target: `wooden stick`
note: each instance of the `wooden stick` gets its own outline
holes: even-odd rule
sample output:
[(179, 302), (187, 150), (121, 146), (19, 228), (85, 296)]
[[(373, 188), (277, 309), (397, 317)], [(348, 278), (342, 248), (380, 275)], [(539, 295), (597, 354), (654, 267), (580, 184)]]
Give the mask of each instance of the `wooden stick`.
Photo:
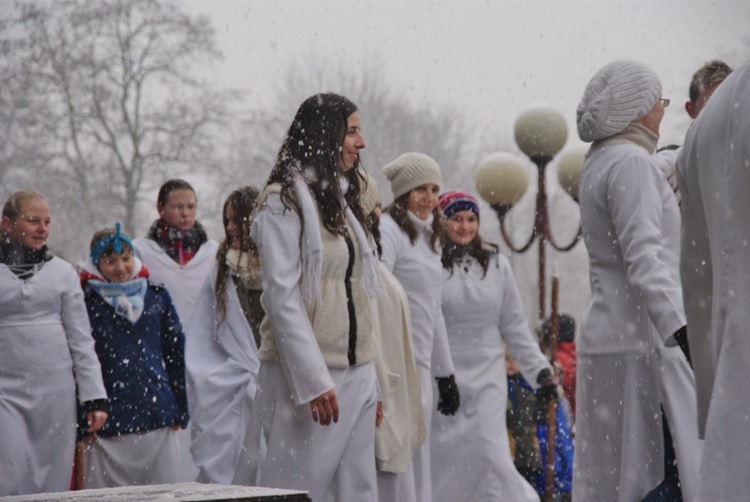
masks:
[(84, 452), (85, 446), (83, 442), (77, 442), (75, 450), (74, 471), (74, 490), (83, 490), (85, 487), (85, 459)]
[[(557, 400), (552, 400), (547, 407), (547, 446), (545, 468), (545, 485), (544, 502), (553, 502), (554, 498), (555, 452), (556, 432)], [(556, 363), (556, 355), (558, 343), (559, 317), (558, 303), (559, 299), (559, 278), (555, 270), (552, 280), (550, 330), (547, 351), (554, 375)]]

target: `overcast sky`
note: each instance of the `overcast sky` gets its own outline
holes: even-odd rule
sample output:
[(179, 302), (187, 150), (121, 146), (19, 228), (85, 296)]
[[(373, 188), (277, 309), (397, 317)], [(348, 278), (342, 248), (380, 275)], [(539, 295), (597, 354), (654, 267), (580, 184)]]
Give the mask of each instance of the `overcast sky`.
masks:
[[(530, 105), (544, 103), (559, 109), (569, 121), (569, 146), (580, 144), (575, 129), (575, 110), (587, 82), (600, 67), (616, 59), (635, 59), (650, 65), (663, 80), (663, 96), (673, 100), (662, 125), (661, 145), (683, 142), (690, 120), (683, 107), (693, 72), (709, 59), (722, 58), (735, 67), (750, 58), (750, 0), (668, 0), (624, 1), (548, 0), (539, 1), (471, 0), (450, 1), (444, 0), (297, 0), (291, 1), (191, 0), (186, 4), (191, 12), (208, 14), (217, 30), (219, 44), (226, 60), (215, 63), (211, 78), (225, 86), (249, 91), (251, 105), (268, 106), (276, 82), (284, 78), (289, 61), (313, 51), (322, 58), (356, 65), (377, 53), (384, 63), (383, 70), (394, 87), (407, 96), (445, 101), (476, 117), (480, 129), (506, 136), (497, 144), (510, 144), (515, 117)], [(586, 248), (581, 244), (563, 256), (548, 250), (548, 264), (558, 263), (561, 274), (561, 309), (580, 317), (588, 295)], [(536, 319), (536, 251), (511, 257), (529, 319)], [(558, 213), (553, 216), (553, 232), (564, 242), (576, 231), (565, 228), (579, 219), (568, 215), (562, 225)], [(530, 228), (523, 214), (533, 215), (533, 199), (528, 193), (510, 219)], [(364, 120), (377, 110), (360, 110)], [(489, 235), (484, 225), (485, 236), (498, 242), (498, 235)], [(521, 230), (517, 240), (525, 239), (529, 232)]]
[[(663, 96), (673, 100), (662, 125), (662, 145), (682, 142), (690, 121), (683, 107), (692, 73), (706, 61), (720, 57), (734, 67), (750, 59), (750, 0), (636, 0), (615, 2), (611, 0), (428, 0), (181, 0), (190, 14), (207, 14), (217, 31), (217, 42), (225, 57), (205, 68), (204, 78), (216, 86), (247, 91), (248, 107), (270, 107), (276, 85), (285, 77), (290, 62), (313, 51), (321, 59), (360, 67), (362, 62), (377, 55), (391, 86), (404, 96), (447, 103), (464, 110), (484, 134), (508, 135), (496, 143), (509, 145), (516, 116), (530, 105), (545, 103), (563, 112), (569, 124), (569, 147), (579, 143), (575, 129), (575, 110), (587, 81), (600, 67), (616, 59), (629, 58), (648, 63), (663, 80)], [(588, 294), (585, 268), (588, 264), (585, 249), (580, 243), (571, 253), (559, 256), (549, 250), (548, 264), (559, 263), (563, 288), (562, 309), (579, 317)], [(512, 256), (529, 318), (536, 318), (535, 252), (531, 251), (520, 258)], [(566, 242), (576, 229), (561, 228), (559, 207), (552, 218), (553, 233)], [(513, 213), (533, 215), (533, 194), (528, 194)], [(511, 214), (510, 220), (529, 227), (531, 223)], [(0, 7), (5, 13), (14, 0), (0, 0)], [(376, 110), (360, 110), (364, 122)], [(568, 204), (568, 213), (577, 213), (577, 208), (560, 194)], [(574, 226), (579, 219), (574, 215), (564, 217)], [(549, 184), (552, 204), (555, 198), (554, 184)], [(485, 237), (500, 242), (496, 233)], [(497, 220), (484, 217), (485, 226)]]
[(604, 64), (620, 58), (636, 59), (651, 65), (663, 80), (663, 96), (673, 99), (662, 128), (662, 144), (682, 143), (689, 119), (683, 107), (691, 74), (707, 60), (718, 57), (736, 66), (750, 57), (750, 0), (657, 0), (615, 2), (578, 0), (511, 1), (495, 0), (426, 1), (390, 0), (275, 0), (191, 0), (185, 2), (190, 12), (208, 14), (217, 30), (219, 43), (226, 60), (215, 63), (212, 79), (224, 86), (249, 90), (252, 104), (261, 104), (271, 97), (275, 82), (282, 78), (289, 60), (313, 50), (321, 56), (357, 65), (360, 60), (379, 52), (390, 82), (408, 96), (425, 96), (453, 104), (466, 110), (489, 128), (510, 131), (517, 115), (531, 104), (546, 103), (559, 109), (569, 119), (571, 144), (577, 142), (574, 127), (576, 105), (589, 78)]

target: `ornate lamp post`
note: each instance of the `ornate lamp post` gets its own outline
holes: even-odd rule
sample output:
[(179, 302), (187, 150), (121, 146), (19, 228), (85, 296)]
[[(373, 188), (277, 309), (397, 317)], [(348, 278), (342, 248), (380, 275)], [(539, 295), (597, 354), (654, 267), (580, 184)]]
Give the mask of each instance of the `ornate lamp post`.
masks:
[[(523, 246), (517, 246), (507, 232), (505, 225), (507, 213), (526, 191), (528, 181), (523, 162), (514, 155), (506, 153), (492, 154), (482, 160), (476, 174), (476, 186), (481, 197), (488, 202), (498, 215), (501, 233), (505, 242), (513, 252), (524, 253), (538, 240), (539, 300), (539, 319), (546, 318), (545, 291), (546, 285), (545, 250), (547, 241), (558, 251), (564, 252), (572, 249), (581, 237), (580, 226), (574, 239), (568, 245), (559, 245), (550, 231), (545, 175), (546, 166), (562, 148), (566, 142), (568, 129), (563, 115), (554, 109), (547, 107), (534, 107), (522, 113), (515, 123), (515, 140), (519, 147), (536, 164), (538, 172), (535, 217), (531, 235)], [(585, 151), (575, 149), (565, 154), (559, 163), (558, 176), (561, 186), (578, 202), (578, 178)]]

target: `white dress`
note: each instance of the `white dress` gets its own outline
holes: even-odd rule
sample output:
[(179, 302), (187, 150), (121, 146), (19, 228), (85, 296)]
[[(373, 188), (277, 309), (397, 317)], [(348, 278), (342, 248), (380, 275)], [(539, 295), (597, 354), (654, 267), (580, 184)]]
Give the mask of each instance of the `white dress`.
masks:
[(456, 372), (456, 380), (461, 393), (461, 405), (455, 416), (445, 416), (433, 409), (431, 437), (433, 494), (435, 502), (460, 500), (483, 501), (509, 500), (518, 501), (538, 501), (539, 497), (534, 489), (517, 471), (512, 460), (506, 427), (507, 384), (504, 341), (527, 381), (535, 387), (538, 374), (544, 368), (551, 368), (529, 329), (517, 285), (507, 258), (498, 253), (490, 258), (486, 277), (477, 259), (467, 256), (455, 264), (452, 271), (443, 269), (443, 291), (442, 308)]
[[(413, 350), (420, 377), (422, 408), (424, 412), (427, 435), (424, 443), (414, 454), (411, 471), (397, 475), (398, 479), (386, 486), (381, 484), (380, 500), (398, 502), (403, 499), (408, 501), (412, 490), (416, 495), (416, 499), (427, 502), (432, 500), (432, 491), (429, 430), (431, 413), (436, 404), (433, 394), (433, 378), (455, 374), (441, 309), (442, 269), (440, 254), (431, 250), (428, 241), (431, 235), (431, 220), (422, 221), (407, 212), (419, 232), (414, 245), (388, 213), (382, 216), (380, 224), (383, 263), (402, 285), (407, 294), (412, 322)], [(413, 476), (414, 490), (407, 486)]]
[[(151, 239), (145, 237), (133, 240), (135, 251), (149, 271), (151, 282), (163, 285), (169, 292), (187, 337), (189, 330), (187, 325), (191, 318), (200, 289), (211, 270), (218, 248), (218, 243), (211, 239), (205, 242), (187, 264), (181, 266), (169, 256), (156, 242)], [(180, 458), (179, 479), (184, 482), (196, 480), (199, 473), (190, 451), (191, 443), (190, 429), (177, 431), (180, 447)], [(186, 359), (186, 371), (189, 363)]]
[(678, 182), (683, 198), (682, 275), (690, 345), (698, 393), (698, 413), (701, 432), (705, 440), (701, 471), (701, 501), (747, 500), (750, 492), (750, 428), (748, 422), (750, 395), (746, 390), (747, 376), (750, 372), (750, 338), (747, 333), (750, 322), (750, 281), (747, 274), (750, 269), (750, 227), (746, 221), (750, 212), (750, 89), (750, 68), (747, 64), (732, 73), (717, 89), (689, 131), (677, 167)]
[(0, 264), (0, 474), (0, 495), (62, 491), (70, 488), (76, 435), (76, 385), (80, 402), (107, 398), (90, 330), (89, 321), (78, 276), (71, 265), (56, 257), (43, 265), (40, 271), (26, 281), (20, 280), (5, 264)]
[(240, 445), (244, 443), (244, 435), (255, 395), (260, 364), (254, 337), (250, 326), (240, 304), (232, 276), (228, 274), (226, 285), (226, 320), (217, 328), (217, 303), (214, 289), (218, 267), (215, 265), (200, 291), (186, 333), (186, 374), (188, 385), (188, 401), (191, 419), (190, 424), (193, 439), (191, 449), (194, 460), (200, 471), (198, 481), (211, 483), (230, 484), (235, 474)]
[(215, 262), (218, 245), (216, 241), (210, 239), (201, 246), (198, 251), (186, 265), (180, 265), (175, 261), (153, 240), (145, 237), (136, 239), (133, 242), (136, 252), (149, 271), (151, 282), (164, 285), (169, 292), (184, 328), (190, 319), (193, 311), (193, 307), (205, 280), (209, 275)]
[(660, 405), (666, 413), (674, 443), (684, 498), (689, 501), (696, 496), (701, 445), (697, 435), (694, 375), (672, 335), (685, 324), (678, 265), (679, 251), (680, 214), (672, 189), (644, 147), (629, 142), (588, 152), (582, 170), (580, 184), (580, 202), (584, 240), (589, 252), (591, 295), (583, 320), (577, 345), (578, 373), (576, 395), (577, 407), (573, 491), (573, 501), (639, 501), (663, 479), (663, 440)]

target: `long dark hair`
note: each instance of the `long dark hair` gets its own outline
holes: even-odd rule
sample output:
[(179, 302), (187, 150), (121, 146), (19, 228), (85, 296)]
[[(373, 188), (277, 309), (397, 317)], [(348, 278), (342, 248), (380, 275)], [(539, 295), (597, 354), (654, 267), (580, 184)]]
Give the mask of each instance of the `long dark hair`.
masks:
[[(223, 206), (222, 214), (225, 236), (220, 245), (216, 257), (218, 269), (215, 287), (215, 292), (219, 314), (217, 325), (222, 324), (226, 319), (226, 288), (228, 272), (228, 267), (226, 263), (226, 257), (231, 245), (231, 241), (227, 232), (228, 220), (226, 216), (227, 208), (231, 207), (234, 212), (235, 219), (239, 222), (240, 256), (245, 252), (254, 255), (258, 253), (255, 244), (249, 237), (250, 218), (260, 191), (256, 187), (248, 185), (231, 192)], [(244, 243), (248, 244), (248, 249), (241, 248)]]
[(367, 216), (370, 232), (372, 236), (376, 246), (377, 256), (382, 258), (382, 246), (381, 242), (380, 221), (380, 217), (373, 211)]
[[(384, 211), (390, 214), (393, 219), (401, 229), (409, 238), (411, 244), (415, 245), (418, 235), (417, 229), (414, 224), (408, 217), (408, 203), (411, 191), (396, 198)], [(444, 218), (439, 207), (437, 205), (433, 210), (432, 234), (430, 240), (429, 246), (433, 252), (439, 253), (438, 246), (445, 242), (445, 235)]]
[(315, 199), (324, 227), (333, 235), (343, 235), (345, 231), (345, 216), (339, 202), (342, 195), (338, 180), (343, 176), (348, 180), (350, 188), (343, 197), (364, 229), (368, 229), (366, 218), (359, 204), (359, 197), (366, 181), (359, 168), (360, 160), (356, 161), (354, 167), (346, 171), (340, 170), (341, 148), (347, 132), (347, 118), (358, 109), (349, 99), (334, 93), (312, 95), (300, 105), (278, 153), (275, 165), (269, 177), (268, 184), (281, 183), (281, 200), (287, 208), (294, 208), (303, 217), (294, 195), (293, 174), (298, 171), (303, 175)]
[(484, 242), (478, 232), (474, 239), (468, 245), (459, 245), (454, 243), (447, 237), (442, 249), (442, 256), (441, 261), (444, 268), (452, 273), (456, 262), (465, 255), (468, 255), (475, 258), (483, 269), (483, 277), (486, 277), (491, 258), (499, 252), (499, 248), (494, 244)]

